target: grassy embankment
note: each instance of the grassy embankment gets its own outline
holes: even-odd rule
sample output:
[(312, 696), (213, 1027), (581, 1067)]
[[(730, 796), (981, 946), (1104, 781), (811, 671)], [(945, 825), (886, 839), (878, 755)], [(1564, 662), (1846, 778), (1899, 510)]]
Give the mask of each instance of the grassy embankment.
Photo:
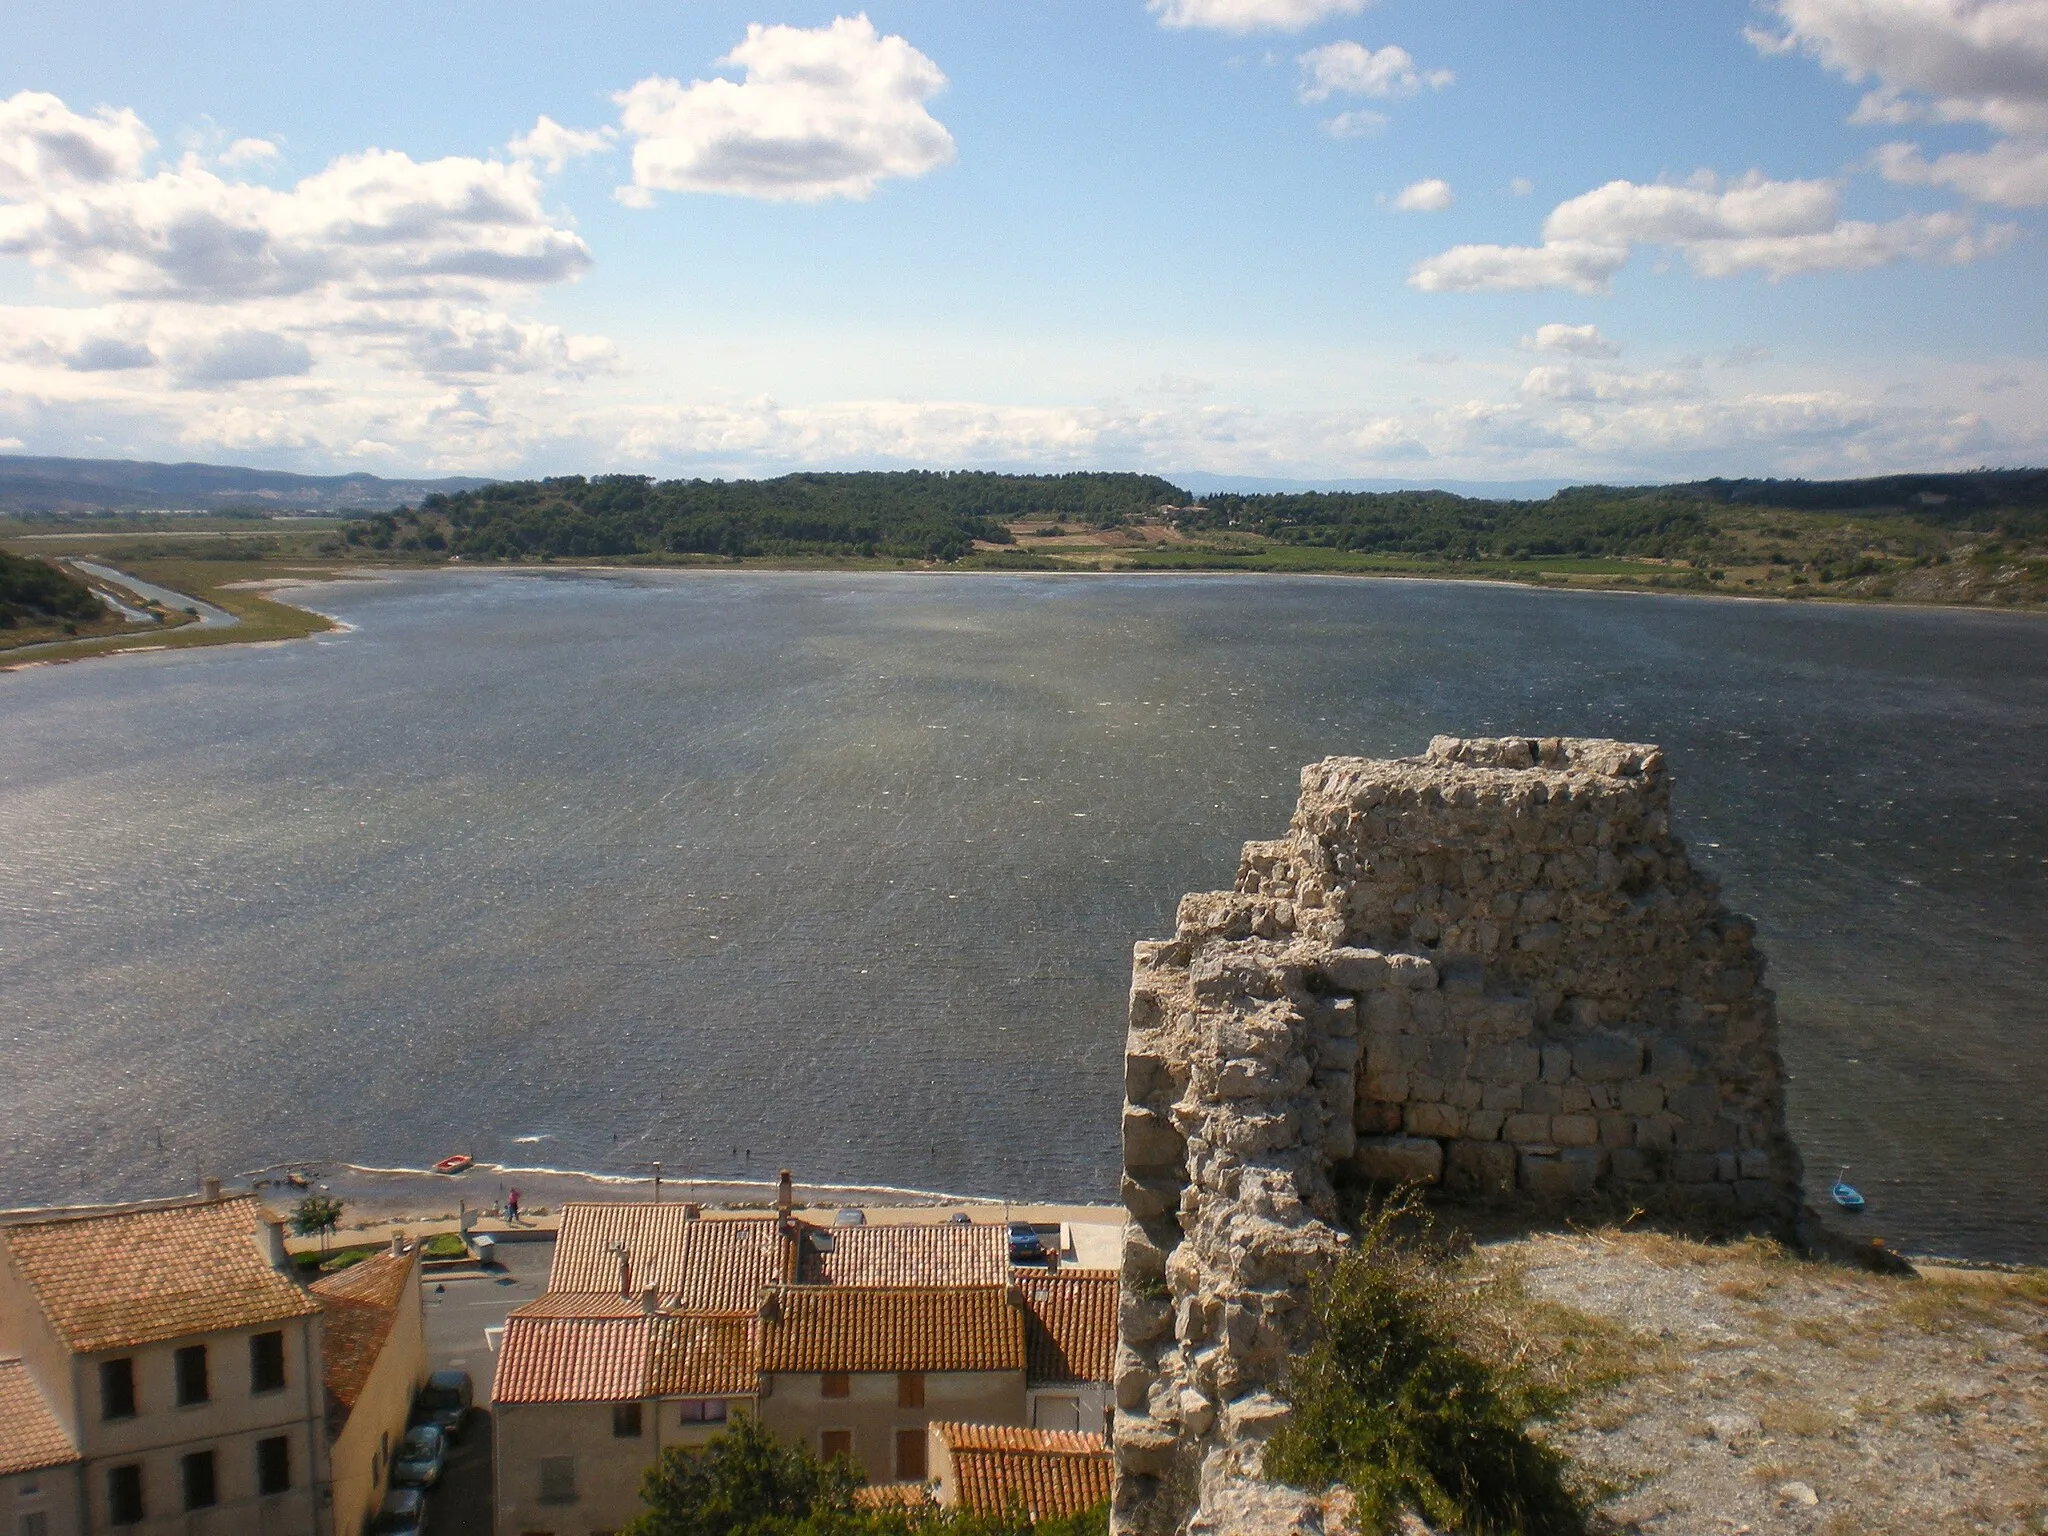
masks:
[[(15, 554), (86, 559), (216, 606), (241, 621), (231, 627), (205, 628), (177, 609), (162, 609), (156, 625), (131, 624), (114, 616), (83, 627), (76, 637), (22, 627), (0, 636), (0, 669), (130, 651), (252, 643), (299, 638), (333, 629), (332, 621), (240, 583), (343, 575), (336, 562), (320, 559), (316, 546), (332, 537), (333, 523), (262, 524), (263, 532), (251, 533), (249, 522), (183, 518), (162, 528), (125, 520), (110, 531), (105, 520), (55, 527), (0, 519), (0, 545)], [(133, 608), (147, 606), (137, 595), (109, 587)]]

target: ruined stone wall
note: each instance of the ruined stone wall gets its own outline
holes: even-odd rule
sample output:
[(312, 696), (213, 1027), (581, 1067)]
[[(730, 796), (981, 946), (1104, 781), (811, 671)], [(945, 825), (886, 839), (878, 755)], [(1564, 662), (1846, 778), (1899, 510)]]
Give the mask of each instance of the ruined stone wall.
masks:
[(1785, 1133), (1774, 1008), (1749, 920), (1729, 914), (1668, 829), (1669, 775), (1656, 747), (1595, 740), (1438, 738), (1420, 759), (1333, 759), (1308, 767), (1287, 837), (1245, 846), (1234, 891), (1184, 897), (1174, 939), (1136, 946), (1123, 1115), (1126, 1225), (1117, 1381), (1115, 1530), (1130, 1533), (1185, 1529), (1197, 1506), (1241, 1498), (1287, 1408), (1272, 1392), (1303, 1333), (1308, 1280), (1349, 1244), (1338, 1224), (1332, 1173), (1439, 1186), (1444, 1195), (1542, 1203), (1607, 1196), (1682, 1216), (1741, 1222), (1789, 1234), (1801, 1211), (1799, 1155)]

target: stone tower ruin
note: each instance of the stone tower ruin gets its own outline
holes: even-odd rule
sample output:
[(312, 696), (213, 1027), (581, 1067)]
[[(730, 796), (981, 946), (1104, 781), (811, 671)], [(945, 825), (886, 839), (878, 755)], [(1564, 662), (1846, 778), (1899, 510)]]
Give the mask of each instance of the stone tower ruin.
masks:
[(1115, 1531), (1160, 1532), (1228, 1526), (1230, 1501), (1254, 1497), (1263, 1441), (1287, 1416), (1273, 1389), (1305, 1329), (1309, 1277), (1344, 1250), (1332, 1176), (1427, 1184), (1448, 1197), (1543, 1205), (1605, 1198), (1681, 1218), (1792, 1234), (1802, 1208), (1800, 1156), (1786, 1133), (1775, 1012), (1750, 920), (1729, 913), (1668, 828), (1670, 777), (1657, 747), (1601, 740), (1436, 738), (1419, 759), (1332, 758), (1306, 768), (1287, 837), (1245, 845), (1234, 890), (1184, 897), (1173, 939), (1136, 946), (1126, 1061), (1123, 1199), (1127, 1209), (1117, 1372)]

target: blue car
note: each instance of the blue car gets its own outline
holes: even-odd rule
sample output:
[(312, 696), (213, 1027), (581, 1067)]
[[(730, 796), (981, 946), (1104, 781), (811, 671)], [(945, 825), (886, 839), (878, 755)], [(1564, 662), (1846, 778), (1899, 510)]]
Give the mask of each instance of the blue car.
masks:
[(371, 1527), (373, 1536), (417, 1536), (424, 1530), (425, 1502), (423, 1493), (418, 1488), (398, 1488), (387, 1494)]
[(425, 1488), (437, 1483), (445, 1466), (446, 1440), (439, 1428), (431, 1425), (416, 1425), (408, 1429), (394, 1459), (391, 1479), (395, 1486), (403, 1488)]
[(1044, 1246), (1037, 1232), (1030, 1224), (1022, 1222), (1011, 1222), (1008, 1227), (1008, 1241), (1009, 1263), (1019, 1266), (1036, 1266), (1045, 1264), (1047, 1256)]

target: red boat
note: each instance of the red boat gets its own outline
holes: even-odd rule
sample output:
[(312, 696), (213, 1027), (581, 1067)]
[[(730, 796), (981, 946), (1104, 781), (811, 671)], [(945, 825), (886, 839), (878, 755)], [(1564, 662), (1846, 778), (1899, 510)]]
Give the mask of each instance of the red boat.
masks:
[(434, 1164), (431, 1170), (437, 1174), (450, 1175), (458, 1174), (467, 1170), (473, 1165), (473, 1158), (465, 1154), (456, 1154), (444, 1158)]

